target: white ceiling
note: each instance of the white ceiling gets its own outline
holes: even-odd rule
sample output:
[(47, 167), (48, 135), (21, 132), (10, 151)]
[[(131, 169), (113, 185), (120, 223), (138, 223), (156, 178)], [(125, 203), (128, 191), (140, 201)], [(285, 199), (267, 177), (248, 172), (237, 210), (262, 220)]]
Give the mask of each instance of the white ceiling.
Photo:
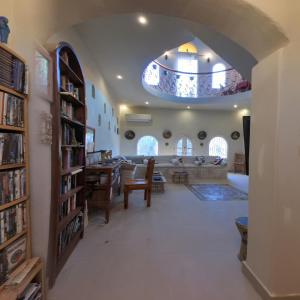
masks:
[[(100, 70), (109, 86), (117, 97), (117, 101), (124, 104), (138, 106), (144, 105), (145, 101), (149, 101), (151, 106), (156, 107), (163, 107), (182, 108), (187, 105), (174, 103), (161, 99), (149, 94), (143, 87), (141, 81), (143, 71), (150, 62), (158, 57), (167, 50), (174, 48), (197, 37), (208, 45), (220, 56), (239, 71), (245, 78), (251, 78), (251, 70), (257, 61), (251, 55), (236, 44), (223, 36), (203, 26), (180, 19), (156, 15), (148, 15), (147, 17), (149, 22), (147, 26), (141, 26), (137, 21), (137, 15), (133, 14), (131, 15), (119, 15), (94, 19), (78, 25), (74, 27), (91, 52)], [(198, 104), (193, 103), (192, 107), (200, 109), (233, 109), (233, 105), (237, 104), (241, 107), (249, 107), (251, 93), (245, 93), (240, 96), (236, 96), (220, 97), (224, 99), (213, 98)], [(123, 80), (116, 79), (117, 74), (123, 75)]]

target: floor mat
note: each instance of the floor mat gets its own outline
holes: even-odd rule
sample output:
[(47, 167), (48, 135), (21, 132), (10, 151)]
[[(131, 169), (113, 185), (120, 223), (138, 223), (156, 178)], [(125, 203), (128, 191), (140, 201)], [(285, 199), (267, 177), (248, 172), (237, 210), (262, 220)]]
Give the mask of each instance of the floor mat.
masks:
[(188, 188), (202, 201), (232, 201), (241, 200), (243, 201), (248, 200), (248, 195), (245, 193), (227, 184), (194, 184), (192, 185), (187, 185)]

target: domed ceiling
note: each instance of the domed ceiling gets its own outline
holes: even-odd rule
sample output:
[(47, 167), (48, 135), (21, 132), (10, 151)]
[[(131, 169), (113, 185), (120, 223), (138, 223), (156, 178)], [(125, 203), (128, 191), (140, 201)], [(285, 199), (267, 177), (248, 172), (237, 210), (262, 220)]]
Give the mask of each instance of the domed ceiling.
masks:
[[(82, 23), (73, 27), (80, 38), (89, 49), (92, 57), (108, 85), (113, 92), (113, 97), (120, 103), (136, 106), (144, 106), (147, 101), (153, 107), (183, 108), (187, 102), (194, 104), (193, 108), (206, 109), (232, 109), (233, 105), (237, 103), (241, 106), (249, 106), (250, 96), (247, 92), (229, 97), (221, 97), (217, 96), (209, 97), (178, 97), (186, 101), (174, 101), (174, 97), (168, 98), (145, 89), (142, 79), (145, 70), (152, 61), (157, 61), (163, 65), (177, 70), (178, 65), (171, 65), (173, 49), (178, 53), (178, 47), (186, 43), (192, 42), (196, 49), (199, 57), (199, 72), (205, 72), (206, 68), (211, 68), (217, 60), (224, 62), (226, 68), (231, 66), (239, 72), (243, 78), (251, 79), (251, 69), (256, 63), (255, 58), (234, 42), (220, 34), (204, 26), (181, 19), (155, 15), (147, 15), (147, 25), (141, 25), (137, 20), (139, 14), (125, 14), (106, 17), (102, 17)], [(201, 55), (208, 50), (212, 55), (210, 63)], [(170, 52), (166, 62), (164, 55), (166, 51)], [(181, 54), (185, 54), (186, 46), (184, 46)]]
[(167, 51), (149, 64), (143, 73), (142, 82), (145, 89), (151, 94), (164, 99), (180, 103), (195, 103), (207, 100), (208, 101), (213, 97), (222, 97), (235, 95), (247, 92), (251, 90), (251, 85), (249, 81), (243, 78), (241, 74), (199, 39), (195, 38), (194, 40)]

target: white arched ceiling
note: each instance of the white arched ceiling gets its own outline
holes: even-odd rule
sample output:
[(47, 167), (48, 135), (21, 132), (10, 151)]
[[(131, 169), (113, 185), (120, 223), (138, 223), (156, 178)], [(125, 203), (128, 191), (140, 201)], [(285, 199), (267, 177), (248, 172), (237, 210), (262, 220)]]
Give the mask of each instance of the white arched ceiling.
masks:
[(273, 22), (269, 17), (256, 7), (250, 4), (250, 0), (163, 0), (165, 1), (155, 0), (150, 1), (142, 0), (84, 0), (52, 0), (52, 7), (56, 7), (55, 14), (55, 24), (49, 29), (49, 35), (68, 27), (93, 18), (115, 14), (134, 13), (139, 12), (157, 14), (179, 18), (208, 26), (214, 30), (230, 38), (254, 56), (258, 61), (286, 44), (288, 40), (278, 25)]
[[(217, 109), (232, 109), (234, 104), (249, 105), (250, 94), (248, 93), (239, 97), (221, 97), (221, 100), (217, 97), (206, 99), (183, 99), (186, 101), (179, 101), (175, 104), (155, 96), (146, 91), (142, 85), (142, 75), (147, 65), (153, 60), (160, 56), (167, 50), (175, 48), (184, 43), (190, 41), (195, 40), (194, 32), (190, 31), (190, 26), (194, 29), (194, 23), (189, 22), (176, 18), (167, 17), (160, 15), (146, 15), (148, 19), (148, 26), (141, 26), (137, 21), (137, 14), (123, 14), (94, 19), (75, 26), (74, 28), (80, 36), (82, 41), (89, 49), (103, 76), (112, 89), (117, 101), (132, 105), (144, 105), (145, 100), (151, 102), (151, 106), (168, 107), (173, 106), (178, 107), (179, 103), (186, 104), (193, 104), (193, 107)], [(213, 44), (219, 45), (218, 51), (222, 51), (222, 56), (225, 58), (233, 52), (237, 59), (231, 59), (233, 67), (237, 68), (241, 73), (249, 75), (253, 66), (256, 62), (252, 55), (230, 40), (199, 24), (197, 28), (206, 33), (206, 40), (211, 40)], [(207, 51), (208, 47), (200, 42), (199, 47), (199, 52)], [(116, 80), (117, 73), (123, 75), (123, 81)], [(240, 55), (243, 59), (243, 65), (239, 66), (239, 59)], [(212, 68), (214, 59), (208, 67)]]

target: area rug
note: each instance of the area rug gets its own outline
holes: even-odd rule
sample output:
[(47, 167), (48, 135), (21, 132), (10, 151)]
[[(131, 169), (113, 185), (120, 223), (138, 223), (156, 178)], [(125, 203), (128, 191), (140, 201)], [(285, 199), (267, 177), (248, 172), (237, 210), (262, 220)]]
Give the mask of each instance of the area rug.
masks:
[(243, 201), (248, 200), (248, 195), (245, 193), (227, 184), (195, 184), (193, 185), (187, 185), (188, 188), (202, 201), (232, 201), (241, 200)]

